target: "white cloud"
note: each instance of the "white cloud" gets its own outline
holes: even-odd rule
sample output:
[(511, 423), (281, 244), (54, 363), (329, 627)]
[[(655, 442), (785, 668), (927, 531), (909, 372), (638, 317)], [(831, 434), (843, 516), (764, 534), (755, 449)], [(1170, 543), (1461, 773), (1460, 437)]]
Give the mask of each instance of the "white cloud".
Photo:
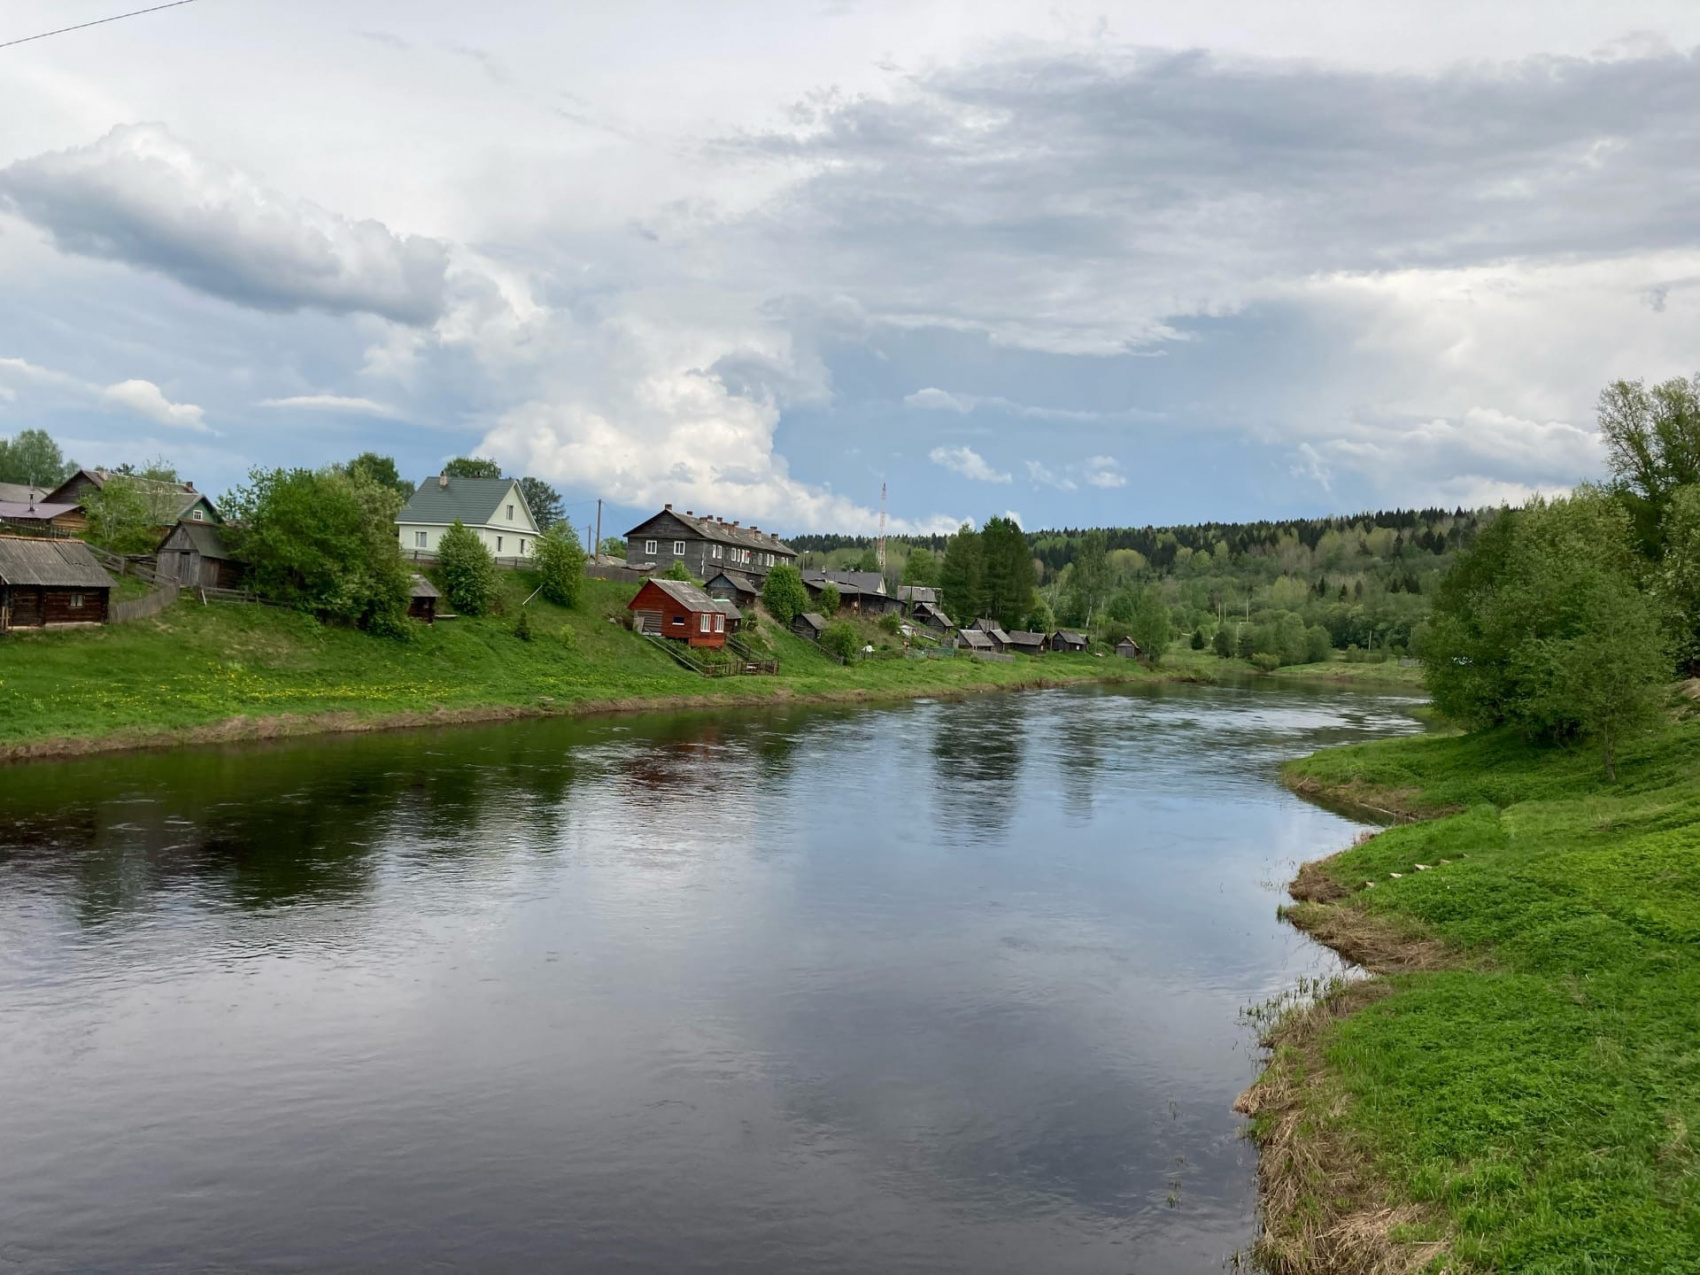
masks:
[(1085, 464), (1084, 481), (1089, 485), (1106, 489), (1120, 488), (1126, 485), (1127, 479), (1120, 471), (1118, 462), (1115, 458), (1104, 455), (1096, 455), (1088, 458)]
[(1113, 457), (1105, 455), (1093, 455), (1082, 462), (1055, 469), (1042, 462), (1030, 460), (1024, 462), (1029, 475), (1035, 484), (1066, 492), (1078, 490), (1080, 482), (1104, 490), (1125, 487), (1127, 480), (1120, 470), (1119, 462)]
[(1064, 421), (1095, 422), (1114, 419), (1129, 420), (1154, 420), (1162, 418), (1162, 414), (1133, 408), (1111, 411), (1068, 409), (1026, 404), (1001, 396), (980, 396), (951, 392), (934, 387), (927, 387), (906, 396), (903, 401), (908, 406), (926, 410), (949, 411), (964, 415), (981, 410), (1033, 419)]
[(965, 414), (972, 410), (973, 403), (936, 387), (927, 387), (905, 396), (904, 403), (909, 406), (926, 410), (945, 410)]
[(981, 455), (965, 444), (954, 447), (937, 446), (927, 454), (933, 463), (970, 480), (991, 483), (1010, 483), (1013, 476), (1009, 473), (995, 470)]
[(360, 415), (392, 419), (401, 417), (400, 411), (393, 406), (367, 398), (321, 394), (264, 399), (257, 404), (263, 407), (293, 410), (323, 412), (335, 414)]
[(138, 379), (131, 379), (105, 387), (100, 393), (105, 401), (167, 426), (203, 432), (208, 432), (202, 408), (196, 405), (170, 402), (154, 382)]
[(353, 221), (269, 188), (244, 173), (197, 154), (160, 125), (132, 124), (118, 126), (93, 144), (19, 160), (0, 172), (0, 196), (25, 218), (48, 232), (62, 252), (123, 262), (167, 275), (192, 288), (261, 310), (317, 309), (339, 314), (367, 312), (407, 324), (430, 323), (442, 312), (449, 262), (445, 244), (419, 236), (397, 236), (378, 221)]
[(1062, 491), (1075, 491), (1078, 486), (1075, 481), (1053, 470), (1042, 462), (1027, 460), (1024, 464), (1031, 478), (1035, 483)]

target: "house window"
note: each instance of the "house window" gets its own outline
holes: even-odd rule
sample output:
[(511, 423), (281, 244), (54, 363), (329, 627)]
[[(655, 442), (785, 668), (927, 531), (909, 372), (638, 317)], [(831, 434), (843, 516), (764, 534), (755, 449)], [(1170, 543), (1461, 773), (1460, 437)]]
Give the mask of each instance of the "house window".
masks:
[(657, 541), (653, 540), (646, 540), (644, 554), (652, 556), (656, 554), (657, 550)]
[(712, 546), (712, 557), (716, 559), (721, 559), (723, 555), (723, 546), (716, 544)]
[(681, 615), (675, 615), (672, 619), (672, 624), (676, 626), (683, 626), (685, 623), (685, 618)]
[(524, 538), (520, 538), (519, 543), (519, 553), (523, 556), (526, 552), (526, 541)]
[(81, 609), (83, 606), (83, 595), (79, 593), (74, 593), (69, 596), (69, 607), (72, 609)]
[(499, 535), (496, 538), (496, 549), (499, 554), (503, 550), (504, 538)]
[(717, 614), (714, 618), (714, 632), (719, 633), (724, 632), (724, 615)]
[(512, 503), (507, 506), (507, 521), (514, 521), (514, 516), (515, 507)]
[(685, 550), (685, 542), (682, 540), (676, 540), (673, 544), (673, 556), (680, 557), (684, 556)]
[(700, 616), (700, 631), (704, 633), (710, 632), (710, 625), (711, 619), (710, 615), (703, 612)]
[(203, 511), (199, 508), (195, 508), (192, 512), (192, 518), (196, 521), (204, 521), (204, 516)]
[(426, 548), (428, 545), (428, 533), (425, 531), (419, 531), (415, 533), (415, 543), (417, 548)]

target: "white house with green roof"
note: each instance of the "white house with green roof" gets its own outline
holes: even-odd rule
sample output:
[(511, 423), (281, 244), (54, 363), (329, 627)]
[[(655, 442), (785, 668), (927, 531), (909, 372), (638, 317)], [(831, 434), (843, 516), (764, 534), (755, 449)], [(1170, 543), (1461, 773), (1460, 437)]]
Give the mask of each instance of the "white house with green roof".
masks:
[(411, 558), (434, 557), (444, 532), (457, 520), (476, 533), (495, 558), (524, 559), (533, 555), (536, 541), (541, 534), (517, 479), (464, 478), (441, 475), (424, 480), (396, 517), (398, 536), (403, 553)]

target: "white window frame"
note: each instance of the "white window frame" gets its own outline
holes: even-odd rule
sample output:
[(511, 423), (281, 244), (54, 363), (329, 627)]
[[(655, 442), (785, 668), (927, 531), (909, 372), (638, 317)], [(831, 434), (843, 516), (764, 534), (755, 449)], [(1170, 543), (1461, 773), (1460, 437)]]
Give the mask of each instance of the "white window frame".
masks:
[(496, 551), (498, 554), (502, 552), (503, 548), (504, 538), (500, 535), (496, 535)]
[(677, 557), (684, 557), (686, 542), (683, 540), (675, 540), (673, 543), (673, 555)]
[(711, 631), (710, 622), (710, 615), (707, 613), (700, 613), (700, 632), (707, 634)]
[(715, 543), (712, 547), (712, 557), (717, 560), (722, 558), (723, 554), (723, 546)]
[(204, 521), (204, 511), (198, 507), (192, 510), (192, 519), (195, 521)]
[(415, 548), (428, 548), (428, 531), (415, 531)]
[(652, 539), (645, 541), (645, 554), (651, 556), (657, 555), (657, 541)]
[(719, 633), (724, 633), (724, 624), (725, 618), (723, 614), (717, 614), (714, 618), (714, 632)]

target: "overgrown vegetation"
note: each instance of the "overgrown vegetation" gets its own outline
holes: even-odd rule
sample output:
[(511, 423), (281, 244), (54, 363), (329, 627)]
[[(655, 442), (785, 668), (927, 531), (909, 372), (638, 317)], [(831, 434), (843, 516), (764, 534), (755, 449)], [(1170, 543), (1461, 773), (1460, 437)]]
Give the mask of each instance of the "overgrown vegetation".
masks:
[(456, 612), (470, 616), (484, 616), (496, 609), (501, 590), (499, 571), (489, 550), (476, 533), (456, 519), (443, 534), (438, 545), (436, 571), (446, 597)]
[(78, 470), (77, 462), (66, 458), (55, 440), (42, 429), (24, 429), (14, 436), (0, 439), (0, 482), (19, 484), (51, 489), (64, 481)]
[(556, 605), (567, 608), (575, 607), (583, 586), (586, 555), (570, 522), (563, 520), (552, 523), (535, 544), (535, 557), (543, 595)]

